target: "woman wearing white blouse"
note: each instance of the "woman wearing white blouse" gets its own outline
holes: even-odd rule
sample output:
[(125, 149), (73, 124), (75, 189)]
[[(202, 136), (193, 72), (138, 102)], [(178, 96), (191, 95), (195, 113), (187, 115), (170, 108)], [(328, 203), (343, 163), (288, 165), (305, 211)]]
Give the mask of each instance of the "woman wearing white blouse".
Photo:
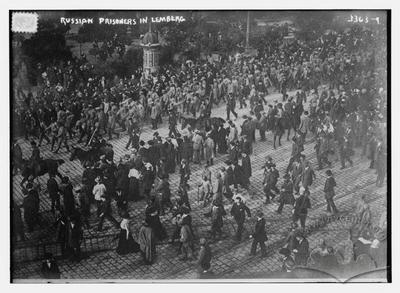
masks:
[(130, 231), (129, 225), (130, 225), (129, 215), (126, 211), (122, 216), (122, 220), (120, 224), (120, 228), (121, 228), (120, 232), (118, 245), (116, 251), (118, 254), (123, 255), (133, 252), (135, 252), (135, 253), (140, 251), (140, 247), (138, 243), (133, 239), (132, 234)]

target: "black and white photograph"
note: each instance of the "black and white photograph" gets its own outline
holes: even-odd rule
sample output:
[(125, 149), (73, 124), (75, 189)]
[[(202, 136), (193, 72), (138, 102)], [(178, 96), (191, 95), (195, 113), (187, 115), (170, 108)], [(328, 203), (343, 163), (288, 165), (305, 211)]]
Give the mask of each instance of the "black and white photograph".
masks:
[(133, 2), (130, 10), (9, 10), (9, 29), (10, 193), (2, 195), (9, 198), (10, 228), (10, 283), (159, 282), (322, 282), (390, 283), (392, 270), (391, 245), (391, 108), (391, 55), (399, 53), (391, 51), (391, 9), (321, 9), (243, 10), (135, 10)]

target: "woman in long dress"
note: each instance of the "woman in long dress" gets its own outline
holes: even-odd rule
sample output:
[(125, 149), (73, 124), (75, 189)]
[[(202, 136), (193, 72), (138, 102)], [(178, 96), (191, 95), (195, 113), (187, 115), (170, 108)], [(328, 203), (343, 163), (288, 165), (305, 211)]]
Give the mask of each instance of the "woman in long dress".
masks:
[(129, 217), (128, 213), (124, 213), (122, 216), (122, 220), (120, 224), (121, 229), (120, 232), (118, 245), (116, 251), (118, 254), (123, 255), (134, 252), (135, 253), (140, 251), (140, 247), (138, 243), (133, 239), (132, 234), (130, 231), (129, 226), (130, 220), (129, 222)]
[(129, 172), (128, 176), (129, 180), (128, 199), (128, 201), (136, 201), (140, 200), (140, 196), (139, 183), (140, 174), (138, 170), (136, 168), (132, 167)]
[(148, 202), (148, 203), (145, 210), (145, 217), (146, 221), (152, 229), (154, 232), (157, 241), (161, 241), (167, 238), (168, 236), (166, 231), (163, 225), (160, 220), (159, 214), (160, 208), (160, 206), (155, 197), (153, 196)]
[(139, 232), (138, 239), (140, 246), (141, 253), (145, 264), (151, 264), (154, 262), (156, 251), (156, 247), (155, 245), (156, 241), (154, 233), (147, 220), (142, 225)]

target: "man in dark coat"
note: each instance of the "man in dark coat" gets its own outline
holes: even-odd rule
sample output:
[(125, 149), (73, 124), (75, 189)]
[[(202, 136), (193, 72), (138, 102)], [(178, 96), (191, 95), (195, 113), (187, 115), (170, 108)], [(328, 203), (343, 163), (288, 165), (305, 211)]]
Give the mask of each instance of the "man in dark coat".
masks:
[(156, 251), (156, 237), (154, 232), (148, 221), (144, 221), (146, 222), (143, 222), (138, 235), (138, 240), (140, 247), (144, 263), (148, 265), (153, 263), (155, 259)]
[(235, 111), (236, 103), (235, 98), (234, 98), (232, 93), (229, 93), (229, 96), (227, 98), (226, 108), (227, 118), (226, 120), (230, 120), (230, 112), (232, 112), (232, 113), (237, 119), (238, 115)]
[(270, 188), (277, 194), (279, 194), (280, 191), (279, 190), (276, 186), (276, 185), (278, 181), (279, 176), (279, 172), (276, 168), (276, 166), (275, 164), (271, 164), (271, 180), (270, 184), (271, 184)]
[(168, 181), (168, 177), (164, 177), (161, 179), (161, 183), (157, 186), (156, 191), (158, 193), (161, 195), (160, 205), (160, 209), (161, 215), (164, 215), (165, 213), (165, 207), (168, 207), (171, 211), (172, 206), (171, 197), (170, 185)]
[(227, 130), (221, 125), (218, 129), (215, 142), (218, 148), (218, 152), (221, 154), (225, 154), (227, 150), (227, 141), (226, 143)]
[(230, 212), (234, 219), (237, 225), (237, 230), (235, 235), (235, 239), (238, 241), (242, 240), (241, 239), (242, 234), (244, 226), (245, 219), (246, 217), (246, 212), (248, 217), (251, 217), (251, 213), (249, 208), (243, 203), (243, 199), (240, 195), (236, 195), (235, 201), (232, 207)]
[(135, 129), (135, 126), (132, 120), (132, 118), (129, 118), (129, 121), (127, 131), (129, 138), (127, 144), (125, 148), (127, 149), (131, 146), (136, 149), (138, 150), (139, 146), (139, 142), (140, 138)]
[(280, 204), (276, 212), (280, 214), (282, 213), (283, 208), (285, 204), (293, 205), (293, 204), (295, 200), (293, 194), (293, 184), (290, 178), (290, 174), (285, 174), (283, 178), (284, 178), (284, 181), (281, 188), (279, 200)]
[(175, 163), (176, 152), (175, 147), (169, 137), (167, 137), (166, 140), (165, 144), (164, 142), (164, 147), (166, 154), (166, 162), (167, 172), (170, 173), (174, 173), (175, 171), (176, 164)]
[(32, 170), (35, 170), (35, 174), (36, 172), (37, 174), (40, 169), (40, 165), (41, 157), (40, 150), (37, 145), (35, 141), (31, 141), (32, 151), (31, 157), (30, 158), (30, 162)]
[(237, 161), (236, 163), (231, 165), (233, 172), (233, 176), (234, 180), (233, 183), (235, 188), (237, 188), (239, 183), (242, 187), (243, 185), (243, 175), (241, 166), (240, 166)]
[(47, 188), (51, 202), (51, 210), (54, 214), (56, 208), (58, 211), (60, 208), (60, 200), (59, 189), (57, 181), (55, 179), (55, 174), (50, 173), (49, 175), (50, 177), (48, 181), (47, 182)]
[(67, 217), (73, 215), (75, 211), (75, 200), (73, 192), (73, 188), (72, 185), (67, 176), (63, 177), (60, 189), (62, 193), (63, 197), (64, 212)]
[(216, 237), (217, 232), (219, 236), (221, 239), (222, 234), (223, 220), (223, 216), (226, 214), (224, 208), (221, 203), (215, 200), (214, 200), (212, 204), (211, 213), (211, 235), (212, 239), (213, 239), (217, 238)]
[(18, 241), (19, 240), (23, 241), (26, 239), (24, 231), (24, 226), (21, 214), (21, 211), (20, 206), (19, 206), (15, 203), (13, 199), (11, 199), (12, 201), (12, 211), (13, 229), (13, 233), (12, 237), (16, 237), (14, 239)]
[(227, 166), (228, 165), (226, 169), (226, 176), (227, 184), (230, 186), (234, 184), (235, 183), (235, 179), (233, 169), (233, 165), (231, 161), (226, 161)]
[(98, 210), (100, 220), (97, 227), (97, 231), (102, 231), (104, 221), (106, 218), (112, 223), (113, 223), (116, 228), (119, 228), (120, 224), (112, 215), (111, 204), (111, 198), (108, 196), (104, 196), (106, 197), (102, 197), (98, 204), (100, 204), (98, 206), (99, 212)]
[(237, 147), (235, 143), (233, 142), (231, 142), (229, 147), (228, 154), (229, 152), (228, 157), (229, 161), (234, 162), (234, 163), (238, 161), (239, 156), (239, 152)]
[(309, 195), (309, 191), (305, 190), (304, 188), (300, 188), (300, 193), (301, 195), (296, 199), (294, 207), (293, 216), (293, 221), (295, 224), (299, 220), (300, 220), (301, 226), (304, 230), (305, 229), (305, 225), (308, 212), (308, 209), (311, 208), (311, 204), (310, 200), (308, 196)]
[(191, 173), (189, 164), (187, 160), (186, 159), (182, 159), (180, 167), (180, 184), (185, 184), (186, 186), (189, 179), (190, 179), (190, 175)]
[(306, 238), (304, 233), (298, 233), (296, 236), (297, 239), (297, 243), (293, 251), (295, 255), (295, 261), (296, 265), (306, 266), (309, 256), (309, 243), (307, 239)]
[(263, 112), (261, 117), (258, 123), (259, 130), (261, 141), (265, 141), (266, 140), (265, 133), (267, 131), (268, 123), (268, 119), (266, 113), (267, 112)]
[(251, 139), (250, 140), (249, 136), (245, 136), (241, 142), (241, 148), (240, 146), (241, 152), (243, 152), (247, 154), (247, 155), (251, 155), (253, 153), (253, 149)]
[(168, 134), (169, 136), (173, 135), (177, 135), (177, 128), (176, 130), (177, 121), (176, 116), (177, 118), (177, 113), (174, 111), (169, 111), (169, 134)]
[(250, 180), (249, 180), (252, 175), (251, 161), (249, 155), (245, 154), (247, 153), (242, 153), (241, 166), (243, 178), (242, 183), (243, 181), (243, 185), (246, 189), (248, 188), (250, 184)]
[(116, 189), (117, 189), (121, 191), (120, 198), (122, 201), (128, 199), (129, 185), (129, 180), (128, 176), (130, 169), (127, 163), (121, 161), (118, 165), (116, 173)]
[(262, 257), (266, 256), (266, 250), (265, 241), (267, 241), (268, 240), (265, 229), (266, 222), (264, 218), (263, 219), (263, 215), (262, 211), (258, 211), (257, 214), (257, 221), (255, 227), (255, 231), (252, 236), (253, 240), (251, 248), (251, 255), (256, 255), (257, 244), (259, 243), (260, 245)]
[(200, 276), (200, 278), (209, 272), (210, 266), (211, 268), (212, 251), (205, 238), (201, 238), (200, 241), (200, 249), (198, 263), (198, 269)]
[(38, 223), (39, 225), (39, 206), (40, 202), (39, 199), (39, 195), (37, 191), (33, 186), (34, 185), (30, 182), (26, 185), (27, 193), (23, 200), (24, 218), (26, 224), (29, 232), (32, 232), (34, 228)]
[(316, 178), (316, 176), (313, 170), (309, 161), (306, 161), (305, 163), (305, 167), (302, 173), (302, 185), (307, 191), (309, 187), (310, 186), (311, 186), (313, 182)]
[(326, 173), (327, 177), (328, 176), (325, 182), (324, 189), (325, 197), (327, 204), (327, 211), (329, 212), (338, 213), (338, 211), (335, 204), (333, 200), (334, 195), (335, 197), (334, 187), (336, 186), (336, 182), (334, 178), (331, 170), (327, 170)]
[(288, 173), (291, 168), (294, 161), (298, 160), (301, 155), (301, 153), (304, 149), (303, 145), (301, 143), (301, 139), (299, 135), (297, 135), (292, 138), (293, 143), (292, 144), (292, 151), (290, 160), (286, 170), (286, 173)]
[(46, 253), (45, 255), (45, 259), (42, 263), (41, 270), (41, 274), (42, 278), (47, 279), (60, 279), (61, 275), (59, 268), (56, 261), (50, 253)]
[(87, 183), (85, 179), (82, 183), (82, 186), (79, 186), (75, 189), (78, 194), (79, 206), (79, 212), (82, 218), (83, 225), (84, 223), (86, 227), (88, 230), (90, 227), (89, 221), (90, 215), (90, 200), (92, 192)]
[(66, 244), (67, 252), (72, 260), (77, 261), (81, 260), (80, 259), (80, 247), (83, 236), (83, 232), (81, 227), (78, 222), (78, 220), (73, 217), (72, 216), (68, 222), (66, 229)]

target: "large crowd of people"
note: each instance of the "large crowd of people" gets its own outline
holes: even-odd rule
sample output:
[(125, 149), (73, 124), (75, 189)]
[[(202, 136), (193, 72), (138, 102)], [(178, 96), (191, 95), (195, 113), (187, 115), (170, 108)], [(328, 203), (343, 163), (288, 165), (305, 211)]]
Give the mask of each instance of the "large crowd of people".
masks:
[[(272, 153), (264, 163), (263, 191), (267, 205), (277, 198), (279, 203), (278, 214), (288, 205), (292, 211), (292, 228), (282, 252), (284, 272), (291, 272), (296, 265), (306, 265), (310, 255), (306, 231), (308, 210), (312, 209), (309, 197), (316, 178), (310, 159), (303, 153), (305, 143), (314, 143), (318, 171), (325, 169), (324, 191), (328, 212), (335, 214), (340, 212), (334, 203), (336, 182), (332, 170), (332, 160), (339, 160), (342, 169), (353, 165), (354, 148), (361, 148), (361, 154), (371, 160), (370, 168), (377, 170), (376, 186), (382, 186), (385, 180), (387, 156), (387, 99), (386, 64), (383, 36), (364, 29), (354, 28), (345, 32), (330, 32), (307, 42), (297, 40), (284, 44), (281, 39), (265, 44), (258, 57), (248, 57), (238, 54), (225, 57), (220, 60), (196, 60), (175, 66), (164, 66), (159, 72), (147, 76), (138, 69), (132, 77), (97, 76), (92, 65), (84, 58), (71, 60), (65, 64), (43, 67), (39, 64), (38, 86), (36, 93), (17, 91), (17, 97), (21, 102), (14, 107), (14, 126), (32, 145), (32, 155), (26, 162), (17, 141), (13, 143), (14, 171), (41, 167), (40, 147), (46, 142), (56, 154), (64, 149), (80, 160), (84, 168), (80, 186), (73, 186), (68, 177), (63, 176), (60, 184), (51, 173), (47, 185), (58, 229), (57, 238), (62, 244), (64, 255), (79, 261), (82, 229), (88, 228), (92, 205), (97, 207), (98, 231), (102, 231), (104, 219), (121, 229), (117, 251), (121, 254), (141, 251), (145, 265), (156, 260), (156, 242), (168, 239), (172, 242), (179, 240), (179, 250), (183, 261), (197, 256), (192, 217), (193, 198), (188, 197), (189, 189), (198, 188), (198, 201), (211, 208), (207, 214), (211, 222), (209, 237), (200, 239), (199, 268), (201, 274), (207, 274), (210, 269), (211, 254), (210, 241), (221, 238), (226, 203), (233, 203), (230, 212), (236, 224), (235, 240), (241, 241), (245, 218), (256, 215), (251, 254), (255, 254), (259, 243), (263, 257), (267, 254), (265, 243), (268, 239), (262, 210), (252, 211), (246, 205), (240, 191), (249, 190), (252, 174), (251, 159), (258, 132), (261, 142), (270, 131), (280, 139), (285, 131), (293, 129), (291, 158), (285, 172), (279, 175)], [(374, 252), (386, 239), (386, 225), (383, 218), (379, 223), (372, 223), (368, 203), (357, 205), (357, 214), (362, 220), (352, 231), (351, 239), (380, 266), (384, 257)], [(15, 237), (24, 240), (24, 225), (32, 232), (38, 223), (40, 192), (34, 184), (35, 176), (30, 176), (24, 185), (23, 220), (19, 206), (13, 205)], [(129, 226), (129, 201), (147, 201), (144, 212), (145, 220), (136, 239), (132, 238)], [(117, 138), (126, 133), (129, 138), (126, 155), (114, 159), (112, 147), (107, 141)], [(311, 258), (322, 267), (334, 253), (332, 247), (322, 247), (318, 257)], [(175, 232), (169, 236), (159, 216), (169, 213), (174, 217)], [(192, 164), (204, 165), (201, 182), (197, 187), (191, 178)], [(226, 106), (226, 117), (220, 120), (211, 117), (211, 109), (223, 102)], [(155, 133), (150, 141), (141, 140), (141, 130), (145, 122), (150, 122)], [(163, 119), (169, 122), (169, 135), (161, 138), (157, 130)], [(208, 167), (214, 164), (216, 157), (223, 157), (226, 164), (213, 174)], [(169, 179), (174, 172), (180, 175), (179, 189), (171, 190)], [(240, 126), (237, 122), (237, 107), (250, 109)], [(340, 260), (341, 264), (356, 260), (361, 253), (357, 250)], [(281, 93), (281, 100), (267, 101), (266, 96), (274, 89)], [(119, 223), (113, 216), (111, 201), (117, 202), (118, 213), (123, 220)], [(182, 129), (178, 129), (178, 122), (189, 121)], [(79, 204), (75, 202), (74, 193), (78, 194)], [(45, 265), (52, 266), (48, 255)]]

